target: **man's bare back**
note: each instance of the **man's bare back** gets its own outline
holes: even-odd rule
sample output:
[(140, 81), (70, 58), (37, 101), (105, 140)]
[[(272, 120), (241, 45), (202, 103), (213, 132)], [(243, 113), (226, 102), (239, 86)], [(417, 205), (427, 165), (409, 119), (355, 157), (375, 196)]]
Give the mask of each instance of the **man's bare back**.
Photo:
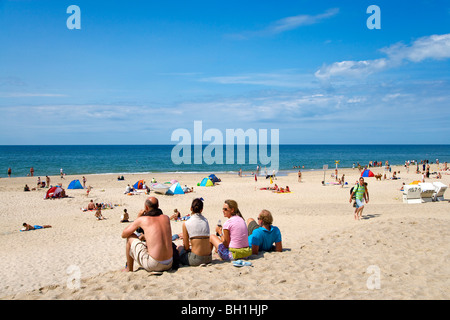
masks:
[[(127, 266), (123, 271), (133, 271), (134, 260), (139, 257), (133, 257), (134, 251), (131, 256), (130, 251), (133, 244), (137, 244), (136, 241), (143, 241), (138, 239), (134, 232), (139, 228), (143, 229), (145, 240), (145, 246), (149, 256), (158, 263), (165, 265), (168, 260), (172, 260), (173, 256), (172, 239), (172, 234), (169, 217), (163, 214), (163, 212), (158, 208), (159, 204), (157, 199), (154, 197), (149, 197), (144, 204), (144, 210), (139, 211), (137, 219), (124, 229), (122, 233), (122, 238), (127, 238), (126, 248)], [(153, 266), (146, 266), (149, 268), (153, 268)], [(133, 250), (137, 249), (135, 245)], [(162, 270), (166, 270), (164, 266)], [(172, 262), (169, 265), (170, 269)]]
[(156, 260), (163, 261), (171, 258), (173, 253), (172, 244), (172, 239), (170, 221), (168, 216), (164, 215), (160, 215), (158, 216), (142, 216), (136, 219), (134, 223), (138, 224), (137, 225), (136, 230), (139, 226), (143, 229), (147, 245), (147, 249), (150, 256)]

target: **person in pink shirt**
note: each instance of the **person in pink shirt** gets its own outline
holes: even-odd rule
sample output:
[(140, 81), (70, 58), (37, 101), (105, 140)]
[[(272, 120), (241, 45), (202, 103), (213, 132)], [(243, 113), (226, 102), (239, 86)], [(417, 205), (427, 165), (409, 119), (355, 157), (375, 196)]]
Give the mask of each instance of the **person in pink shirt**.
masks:
[(214, 246), (220, 257), (222, 259), (227, 261), (241, 259), (250, 256), (252, 252), (248, 242), (248, 231), (246, 223), (240, 212), (236, 201), (232, 200), (225, 200), (222, 211), (225, 217), (229, 219), (224, 223), (223, 227), (218, 226), (216, 231), (219, 235), (210, 235), (210, 243)]

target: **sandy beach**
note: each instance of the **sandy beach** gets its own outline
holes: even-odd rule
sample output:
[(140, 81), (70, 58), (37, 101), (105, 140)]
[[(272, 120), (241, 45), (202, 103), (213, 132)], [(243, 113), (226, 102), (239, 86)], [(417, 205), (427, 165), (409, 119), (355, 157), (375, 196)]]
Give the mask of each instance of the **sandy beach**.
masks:
[[(403, 204), (401, 186), (422, 178), (411, 169), (408, 174), (404, 167), (393, 167), (392, 171), (400, 171), (398, 180), (367, 178), (370, 200), (364, 211), (364, 219), (356, 221), (353, 215), (354, 209), (349, 202), (350, 189), (360, 175), (359, 169), (339, 169), (339, 177), (344, 173), (348, 185), (321, 184), (324, 174), (322, 170), (313, 171), (303, 170), (302, 182), (298, 182), (297, 173), (280, 176), (273, 182), (282, 187), (288, 186), (293, 193), (277, 194), (260, 188), (270, 187), (269, 180), (261, 177), (255, 182), (254, 177), (216, 173), (223, 182), (213, 187), (196, 187), (206, 174), (195, 173), (173, 174), (124, 174), (125, 181), (117, 181), (117, 174), (101, 175), (86, 175), (88, 185), (93, 187), (88, 197), (85, 190), (67, 190), (68, 183), (83, 176), (50, 176), (52, 184), (62, 183), (69, 197), (55, 200), (44, 200), (47, 188), (24, 192), (24, 184), (34, 188), (38, 177), (0, 178), (0, 216), (2, 222), (0, 228), (1, 271), (0, 298), (5, 299), (227, 299), (287, 300), (292, 299), (450, 299), (450, 190), (445, 193), (446, 201), (412, 204)], [(125, 241), (120, 235), (126, 224), (118, 222), (125, 208), (133, 221), (143, 206), (146, 194), (124, 195), (125, 187), (141, 179), (150, 182), (153, 177), (160, 183), (176, 179), (181, 185), (194, 186), (194, 192), (183, 195), (156, 195), (164, 213), (170, 216), (176, 207), (185, 216), (194, 198), (204, 197), (204, 215), (209, 221), (211, 233), (219, 219), (224, 220), (221, 208), (225, 199), (235, 199), (245, 219), (256, 218), (262, 208), (271, 211), (282, 234), (283, 253), (267, 252), (249, 258), (253, 266), (237, 268), (215, 256), (211, 265), (204, 267), (184, 267), (155, 276), (143, 270), (128, 273), (120, 272), (125, 264)], [(101, 211), (107, 220), (97, 221), (93, 212), (80, 210), (92, 199), (96, 203), (111, 203), (114, 208)], [(52, 225), (49, 229), (19, 232), (24, 222), (34, 225)], [(427, 182), (439, 181), (450, 185), (450, 175), (443, 173), (442, 179), (430, 178)], [(181, 232), (182, 222), (171, 221), (172, 234)], [(326, 182), (333, 182), (332, 169), (326, 172)], [(384, 173), (384, 168), (371, 168), (374, 173)], [(437, 171), (437, 164), (431, 164), (431, 172)]]

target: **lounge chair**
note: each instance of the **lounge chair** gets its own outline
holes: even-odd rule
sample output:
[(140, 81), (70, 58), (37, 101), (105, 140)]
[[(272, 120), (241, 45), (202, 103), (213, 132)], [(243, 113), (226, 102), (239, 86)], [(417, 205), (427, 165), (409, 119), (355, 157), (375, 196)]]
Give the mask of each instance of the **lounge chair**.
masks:
[(422, 202), (429, 202), (433, 201), (433, 197), (436, 191), (436, 190), (435, 186), (431, 183), (420, 183), (418, 184), (421, 189), (421, 196)]
[(434, 201), (444, 201), (444, 194), (448, 187), (448, 186), (444, 184), (441, 182), (433, 182), (433, 184), (435, 187), (435, 193), (433, 196)]
[(421, 188), (417, 185), (404, 185), (403, 188), (403, 202), (406, 203), (411, 204), (418, 203), (422, 203), (421, 194)]

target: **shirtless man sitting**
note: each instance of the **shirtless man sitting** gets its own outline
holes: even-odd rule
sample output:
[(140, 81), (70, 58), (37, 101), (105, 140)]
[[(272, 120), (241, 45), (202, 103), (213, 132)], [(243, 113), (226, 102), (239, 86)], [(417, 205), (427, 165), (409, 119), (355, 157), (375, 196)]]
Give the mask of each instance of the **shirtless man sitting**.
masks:
[(90, 201), (87, 207), (87, 210), (95, 210), (96, 208), (95, 203), (94, 205), (93, 200), (90, 200)]
[[(123, 271), (133, 272), (134, 260), (147, 271), (162, 271), (169, 270), (172, 266), (173, 259), (172, 234), (169, 217), (163, 214), (159, 208), (158, 200), (154, 197), (149, 197), (145, 202), (145, 209), (139, 213), (137, 219), (124, 229), (121, 237), (127, 239), (126, 246), (126, 252), (127, 266)], [(145, 241), (138, 239), (134, 232), (139, 228), (143, 229), (145, 237)]]

